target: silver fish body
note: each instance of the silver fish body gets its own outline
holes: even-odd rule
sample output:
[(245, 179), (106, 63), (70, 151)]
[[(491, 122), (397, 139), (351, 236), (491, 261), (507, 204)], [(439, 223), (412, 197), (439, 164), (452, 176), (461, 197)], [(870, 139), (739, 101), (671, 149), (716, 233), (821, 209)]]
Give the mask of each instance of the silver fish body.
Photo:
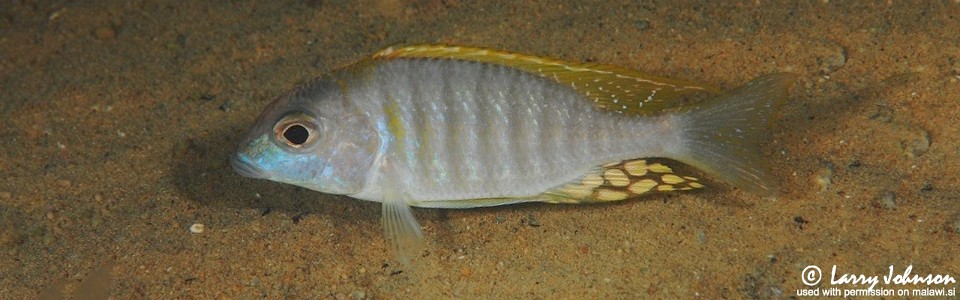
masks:
[[(348, 101), (357, 106), (376, 127), (384, 153), (378, 156), (395, 158), (396, 169), (403, 171), (401, 186), (410, 193), (411, 205), (426, 207), (473, 207), (476, 199), (504, 199), (507, 203), (529, 199), (576, 179), (599, 165), (640, 157), (659, 157), (683, 147), (679, 137), (684, 118), (674, 115), (634, 118), (595, 108), (588, 99), (570, 88), (541, 77), (497, 65), (451, 60), (396, 59), (374, 66), (368, 80), (350, 80)], [(362, 199), (380, 201), (379, 189), (387, 170), (373, 165), (364, 190), (351, 196)]]

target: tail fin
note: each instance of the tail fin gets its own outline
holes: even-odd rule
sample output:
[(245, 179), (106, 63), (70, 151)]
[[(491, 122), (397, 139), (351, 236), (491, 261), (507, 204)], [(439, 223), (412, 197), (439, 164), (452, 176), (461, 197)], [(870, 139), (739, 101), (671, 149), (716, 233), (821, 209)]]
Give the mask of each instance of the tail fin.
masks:
[(787, 95), (797, 75), (786, 73), (781, 73), (759, 77), (726, 95), (712, 100), (689, 112), (689, 125), (683, 132), (683, 137), (686, 143), (685, 152), (678, 157), (682, 161), (700, 169), (736, 187), (761, 196), (775, 196), (778, 192), (778, 184), (768, 173), (759, 155), (759, 145), (772, 114)]

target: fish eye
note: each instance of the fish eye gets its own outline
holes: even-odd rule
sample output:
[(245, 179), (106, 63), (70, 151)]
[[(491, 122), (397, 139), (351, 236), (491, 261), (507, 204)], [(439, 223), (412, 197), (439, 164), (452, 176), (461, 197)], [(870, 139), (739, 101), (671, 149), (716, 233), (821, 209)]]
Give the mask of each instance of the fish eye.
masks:
[(292, 124), (286, 128), (283, 133), (283, 137), (285, 138), (286, 142), (294, 146), (300, 146), (304, 144), (308, 139), (311, 133), (303, 125), (299, 124)]
[(302, 148), (308, 146), (314, 142), (318, 133), (316, 129), (317, 125), (313, 119), (305, 115), (299, 114), (285, 117), (275, 125), (275, 131), (276, 139), (286, 145), (292, 148)]

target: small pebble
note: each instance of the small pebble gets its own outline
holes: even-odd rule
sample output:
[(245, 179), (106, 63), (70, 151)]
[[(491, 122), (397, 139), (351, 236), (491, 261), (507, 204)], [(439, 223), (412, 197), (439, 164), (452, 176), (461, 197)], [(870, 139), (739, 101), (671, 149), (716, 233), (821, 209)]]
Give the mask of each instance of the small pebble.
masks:
[(644, 30), (649, 29), (649, 22), (646, 20), (638, 20), (634, 22), (634, 27), (639, 30)]
[(816, 172), (814, 178), (815, 182), (819, 185), (822, 191), (828, 190), (832, 183), (832, 177), (834, 173), (832, 167), (823, 167)]
[(930, 134), (926, 130), (920, 129), (915, 129), (907, 134), (912, 135), (912, 136), (902, 143), (904, 149), (905, 155), (910, 158), (914, 158), (918, 157), (922, 155), (928, 151), (930, 147)]
[(190, 232), (197, 234), (198, 234), (203, 232), (205, 228), (204, 224), (200, 223), (193, 223), (189, 228)]
[(527, 224), (532, 227), (537, 227), (541, 226), (541, 224), (534, 214), (529, 214), (527, 218)]
[(948, 226), (950, 230), (957, 234), (960, 234), (960, 214), (955, 214), (952, 219), (948, 220)]
[(832, 49), (831, 49), (829, 54), (817, 58), (819, 65), (820, 63), (821, 72), (824, 74), (829, 74), (834, 72), (838, 70), (844, 66), (847, 60), (847, 55), (846, 50), (838, 46)]
[(365, 292), (361, 290), (357, 290), (353, 292), (352, 291), (351, 296), (352, 298), (358, 300), (366, 299), (367, 297)]
[(204, 101), (208, 101), (213, 100), (218, 96), (216, 94), (208, 93), (204, 93), (200, 95), (200, 99)]
[(61, 186), (62, 187), (70, 187), (72, 183), (70, 180), (62, 179), (58, 180), (57, 179), (57, 184)]
[(705, 232), (701, 230), (697, 229), (695, 233), (697, 239), (700, 244), (704, 244), (707, 242), (707, 238)]
[(885, 191), (887, 192), (883, 192), (879, 200), (881, 207), (885, 208), (886, 209), (891, 209), (891, 210), (896, 208), (895, 199), (896, 198), (895, 194), (891, 191)]
[(795, 225), (796, 225), (802, 230), (804, 225), (808, 224), (809, 222), (809, 220), (807, 220), (801, 216), (795, 216), (793, 219)]
[(587, 255), (591, 253), (591, 250), (589, 246), (587, 245), (580, 245), (582, 246), (578, 247), (578, 252), (581, 254)]
[(103, 26), (98, 28), (94, 31), (94, 34), (97, 39), (104, 40), (110, 40), (115, 38), (116, 34), (115, 30), (110, 27), (107, 26)]
[(893, 118), (894, 113), (893, 109), (888, 106), (884, 105), (876, 105), (875, 108), (876, 110), (867, 117), (872, 120), (875, 120), (883, 122), (891, 122)]
[(854, 169), (858, 168), (862, 166), (862, 164), (859, 160), (855, 160), (848, 164), (848, 168), (853, 169)]

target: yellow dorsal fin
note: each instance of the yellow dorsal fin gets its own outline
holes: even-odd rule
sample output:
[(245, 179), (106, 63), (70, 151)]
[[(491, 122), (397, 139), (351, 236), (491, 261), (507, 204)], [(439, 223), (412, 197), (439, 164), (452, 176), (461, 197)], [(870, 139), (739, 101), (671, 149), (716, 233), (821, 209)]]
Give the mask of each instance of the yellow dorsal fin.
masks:
[(546, 193), (546, 202), (565, 203), (587, 203), (616, 201), (634, 198), (653, 192), (661, 192), (684, 191), (704, 188), (705, 184), (691, 168), (675, 161), (657, 158), (646, 158), (642, 159), (628, 160), (610, 164), (598, 168), (575, 181)]
[(685, 97), (700, 93), (723, 94), (721, 90), (711, 86), (694, 82), (658, 77), (615, 66), (589, 63), (570, 63), (553, 59), (489, 49), (457, 46), (431, 45), (407, 46), (409, 47), (388, 48), (374, 55), (372, 59), (411, 58), (430, 58), (472, 61), (501, 65), (538, 75), (570, 86), (587, 98), (595, 102), (600, 108), (633, 115), (652, 115), (667, 111), (678, 110), (686, 104)]

